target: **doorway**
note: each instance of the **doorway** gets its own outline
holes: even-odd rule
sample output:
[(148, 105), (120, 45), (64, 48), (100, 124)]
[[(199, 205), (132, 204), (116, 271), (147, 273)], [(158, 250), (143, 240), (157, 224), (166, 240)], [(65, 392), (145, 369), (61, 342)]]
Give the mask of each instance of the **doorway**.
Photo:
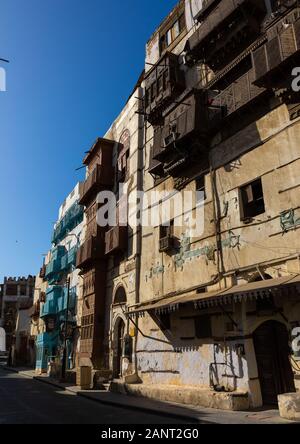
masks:
[(278, 395), (285, 393), (295, 392), (294, 378), (292, 369), (289, 358), (289, 338), (288, 331), (285, 325), (276, 321), (268, 321), (264, 323), (254, 332), (253, 339), (256, 357), (262, 396), (264, 405), (278, 405)]
[(119, 318), (116, 323), (115, 330), (115, 344), (116, 350), (115, 348), (114, 371), (114, 377), (119, 379), (122, 375), (122, 365), (123, 349), (124, 341), (125, 327), (125, 323), (123, 319)]

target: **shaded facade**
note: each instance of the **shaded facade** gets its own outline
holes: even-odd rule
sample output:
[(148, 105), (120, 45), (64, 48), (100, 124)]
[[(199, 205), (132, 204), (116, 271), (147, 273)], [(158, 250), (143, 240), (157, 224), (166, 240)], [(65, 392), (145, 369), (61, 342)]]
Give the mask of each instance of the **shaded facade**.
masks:
[[(18, 312), (19, 308), (26, 304), (26, 306), (31, 306), (33, 302), (33, 295), (35, 283), (35, 279), (32, 275), (27, 277), (5, 277), (1, 289), (2, 298), (1, 299), (1, 314), (0, 318), (1, 322), (1, 327), (4, 328), (6, 335), (6, 348), (9, 352), (14, 345), (13, 353), (15, 354), (15, 335)], [(16, 362), (17, 357), (14, 355), (14, 359)]]
[(240, 1), (221, 0), (202, 2), (180, 2), (147, 43), (145, 86), (145, 169), (143, 186), (146, 193), (153, 191), (169, 192), (202, 191), (203, 198), (200, 204), (196, 202), (193, 209), (180, 215), (185, 221), (193, 218), (198, 204), (202, 206), (204, 221), (202, 234), (196, 236), (183, 224), (177, 224), (175, 214), (153, 227), (143, 228), (140, 304), (130, 308), (129, 318), (133, 318), (139, 327), (136, 354), (137, 375), (143, 383), (141, 387), (128, 386), (129, 391), (147, 396), (208, 406), (239, 409), (277, 403), (277, 394), (294, 391), (299, 387), (299, 365), (297, 353), (290, 349), (293, 331), (300, 319), (298, 237), (299, 182), (297, 176), (299, 157), (299, 95), (292, 90), (291, 69), (299, 64), (299, 13), (296, 2)]
[[(142, 111), (142, 75), (124, 108), (102, 139), (98, 139), (84, 160), (87, 170), (87, 178), (81, 193), (81, 201), (85, 206), (85, 240), (77, 256), (77, 265), (81, 270), (83, 281), (83, 292), (81, 344), (78, 374), (78, 384), (85, 386), (97, 385), (101, 381), (133, 374), (135, 330), (129, 328), (126, 315), (127, 307), (138, 302), (141, 229), (128, 227), (128, 194), (134, 193), (141, 188), (143, 161), (143, 137), (144, 131)], [(99, 224), (99, 215), (105, 213), (105, 199), (100, 201), (97, 195), (101, 192), (111, 192), (116, 206), (112, 214), (116, 223)]]

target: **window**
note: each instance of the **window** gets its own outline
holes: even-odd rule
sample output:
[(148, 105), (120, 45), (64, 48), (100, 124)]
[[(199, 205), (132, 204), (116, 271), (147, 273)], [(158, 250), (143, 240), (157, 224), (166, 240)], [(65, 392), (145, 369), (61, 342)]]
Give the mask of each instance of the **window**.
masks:
[(195, 319), (195, 333), (197, 338), (199, 339), (203, 339), (212, 337), (211, 319), (210, 315), (204, 315), (196, 318)]
[[(205, 176), (203, 175), (204, 176), (199, 176), (196, 180), (196, 192), (200, 192), (197, 195), (197, 200), (196, 198), (197, 203), (200, 203), (207, 198), (206, 191), (205, 180)], [(200, 194), (200, 193), (202, 193), (204, 194)]]
[(94, 320), (94, 316), (92, 315), (87, 315), (89, 316), (84, 316), (82, 319), (81, 338), (82, 340), (91, 339), (93, 338), (93, 332)]
[(265, 213), (265, 207), (263, 191), (262, 183), (261, 179), (259, 179), (241, 188), (240, 189), (240, 200), (241, 216), (241, 220), (250, 219), (261, 214)]
[(18, 291), (17, 290), (17, 285), (11, 284), (7, 284), (6, 287), (6, 295), (11, 296), (17, 296)]
[(175, 22), (173, 22), (172, 26), (169, 27), (166, 32), (163, 33), (160, 38), (160, 49), (161, 53), (165, 51), (177, 38), (185, 28), (185, 17), (184, 13), (182, 13), (179, 18), (177, 18)]
[(160, 240), (165, 238), (170, 237), (174, 235), (174, 220), (171, 220), (168, 224), (160, 226)]
[(122, 134), (120, 140), (120, 149), (118, 155), (117, 181), (117, 184), (123, 183), (127, 181), (129, 179), (130, 169), (130, 134), (128, 130), (125, 130)]
[(174, 247), (174, 220), (171, 220), (168, 225), (161, 225), (159, 229), (159, 250), (161, 253), (166, 252), (172, 251)]
[(26, 285), (20, 285), (20, 295), (22, 296), (26, 296)]

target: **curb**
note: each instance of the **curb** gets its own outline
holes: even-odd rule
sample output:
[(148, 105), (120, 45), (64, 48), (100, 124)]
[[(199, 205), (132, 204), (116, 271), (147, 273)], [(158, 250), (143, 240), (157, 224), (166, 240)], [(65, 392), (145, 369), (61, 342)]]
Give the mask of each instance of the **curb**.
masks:
[(3, 367), (3, 370), (7, 371), (11, 371), (15, 373), (36, 381), (42, 383), (49, 385), (74, 394), (80, 397), (87, 399), (91, 401), (105, 405), (109, 405), (130, 410), (137, 410), (142, 411), (146, 413), (160, 415), (160, 416), (169, 417), (177, 419), (189, 420), (193, 423), (204, 424), (216, 424), (210, 421), (199, 419), (194, 416), (182, 413), (169, 412), (165, 412), (151, 407), (147, 407), (130, 405), (124, 405), (124, 403), (119, 403), (115, 401), (104, 400), (98, 399), (86, 393), (82, 393), (74, 391), (67, 387), (62, 386), (62, 385), (38, 376), (31, 376), (25, 373), (16, 369), (7, 367)]

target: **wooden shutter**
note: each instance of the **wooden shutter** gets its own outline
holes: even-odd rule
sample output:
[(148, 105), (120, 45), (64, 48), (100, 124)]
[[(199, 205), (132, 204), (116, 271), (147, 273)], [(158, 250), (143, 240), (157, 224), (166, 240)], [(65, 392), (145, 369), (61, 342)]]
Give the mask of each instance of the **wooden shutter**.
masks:
[(265, 45), (264, 45), (259, 48), (253, 52), (253, 63), (255, 74), (255, 78), (256, 80), (262, 77), (268, 70), (267, 64), (266, 49)]
[(268, 66), (269, 70), (271, 70), (275, 68), (282, 60), (282, 54), (281, 50), (279, 37), (278, 36), (273, 39), (268, 42), (267, 41), (266, 47), (268, 58)]
[(297, 50), (296, 45), (296, 43), (294, 31), (294, 28), (291, 24), (280, 36), (281, 47), (282, 49), (282, 54), (283, 60), (284, 60), (289, 57)]
[(250, 97), (249, 84), (248, 74), (247, 74), (238, 79), (238, 80), (234, 85), (234, 93), (235, 105), (235, 109), (237, 109), (241, 107), (246, 103), (248, 102)]

